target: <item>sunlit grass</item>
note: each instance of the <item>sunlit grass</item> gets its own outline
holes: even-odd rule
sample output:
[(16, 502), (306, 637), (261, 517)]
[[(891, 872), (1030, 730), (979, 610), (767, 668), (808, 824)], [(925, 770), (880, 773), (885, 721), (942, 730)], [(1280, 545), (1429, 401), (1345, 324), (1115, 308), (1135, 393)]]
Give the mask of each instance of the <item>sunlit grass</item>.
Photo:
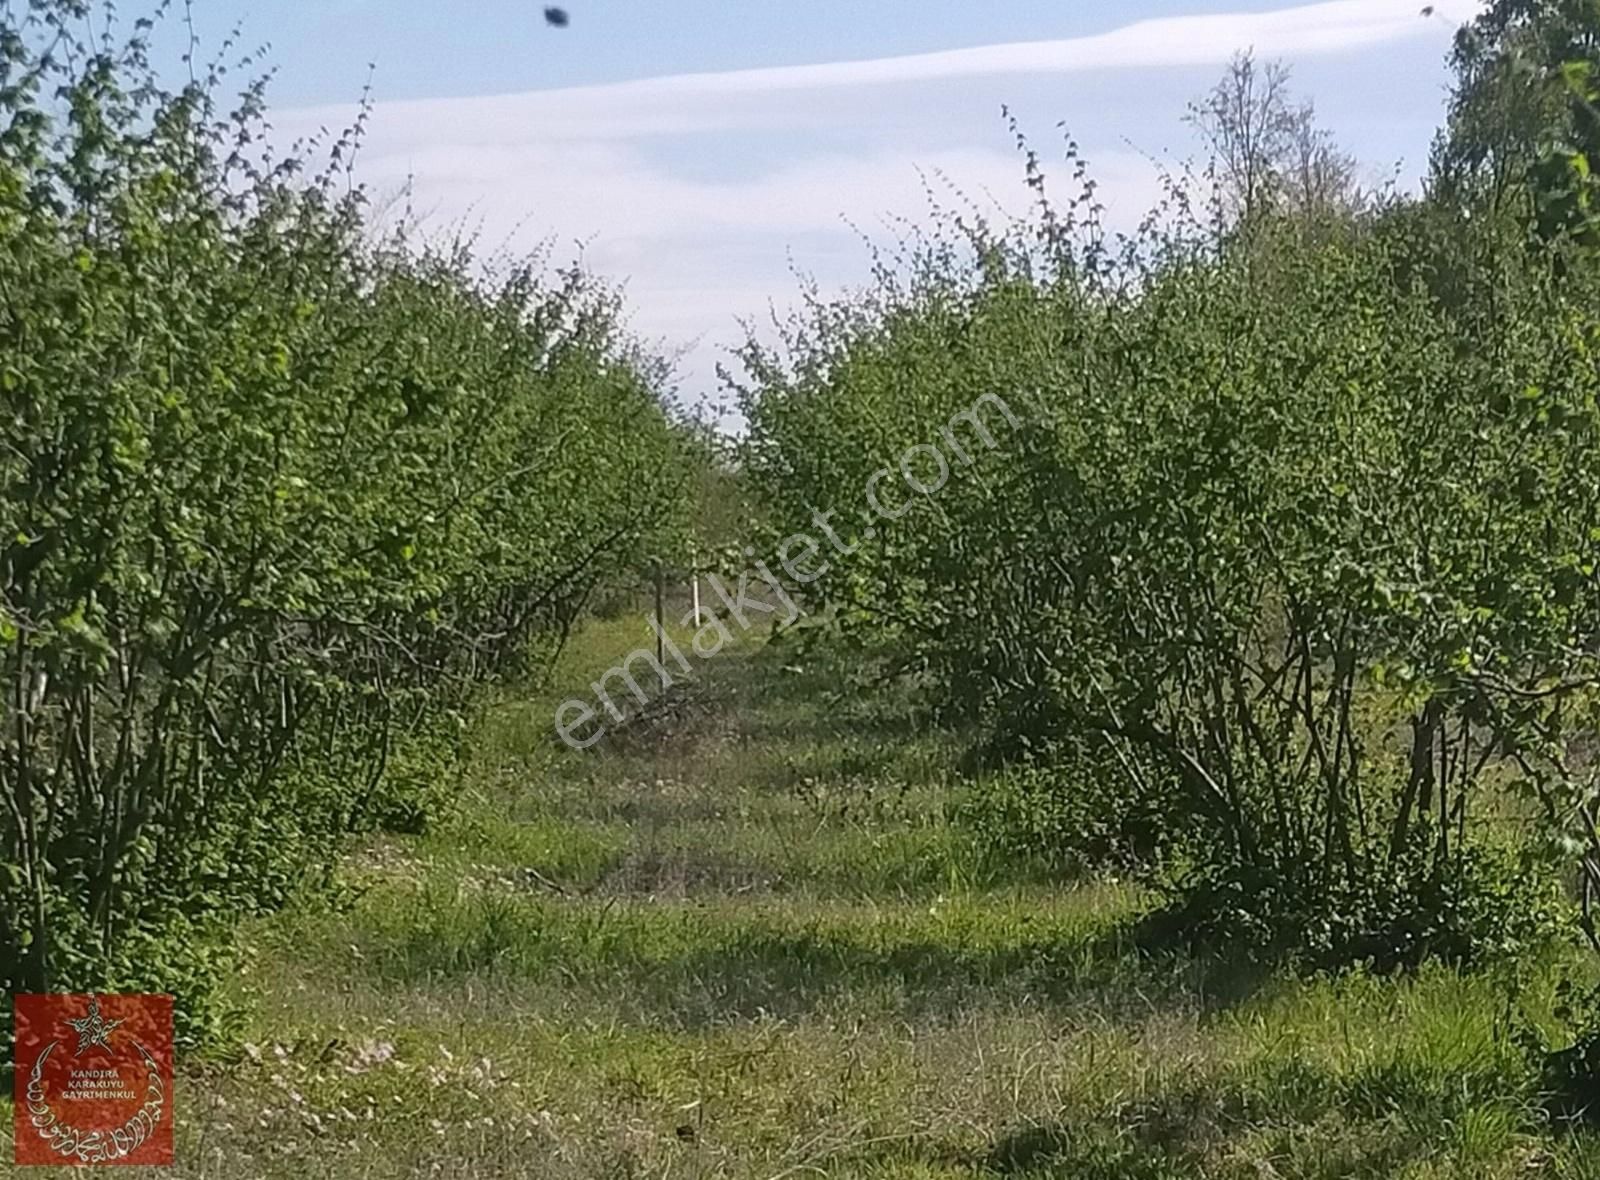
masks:
[(1536, 1076), (1512, 1033), (1513, 1015), (1547, 1022), (1563, 957), (1522, 969), (1513, 1006), (1505, 977), (1429, 968), (1412, 977), (1295, 980), (1134, 948), (1127, 930), (1150, 899), (1129, 884), (1043, 882), (1029, 866), (997, 863), (945, 815), (955, 787), (949, 740), (895, 720), (908, 702), (849, 700), (848, 684), (829, 669), (782, 672), (783, 661), (746, 651), (707, 666), (674, 736), (580, 757), (550, 743), (551, 704), (639, 642), (640, 621), (624, 618), (580, 633), (551, 682), (509, 693), (489, 710), (476, 735), (467, 803), (453, 820), (419, 837), (385, 837), (346, 862), (344, 903), (301, 908), (251, 930), (237, 997), (253, 1004), (252, 1026), (231, 1061), (187, 1065), (178, 1099), (179, 1175), (213, 1177), (636, 1177), (1089, 1178), (1600, 1177), (1596, 1139), (1553, 1134), (1541, 1116)]

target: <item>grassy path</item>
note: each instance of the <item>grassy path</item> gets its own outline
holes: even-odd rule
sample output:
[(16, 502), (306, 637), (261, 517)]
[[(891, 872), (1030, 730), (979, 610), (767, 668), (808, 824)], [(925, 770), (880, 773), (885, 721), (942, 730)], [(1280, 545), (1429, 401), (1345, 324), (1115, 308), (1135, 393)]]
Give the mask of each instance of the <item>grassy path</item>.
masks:
[[(239, 998), (253, 1005), (241, 1060), (189, 1068), (179, 1086), (179, 1176), (652, 1178), (935, 1177), (1600, 1177), (1600, 1148), (1537, 1133), (1524, 1064), (1501, 1030), (1494, 983), (1435, 970), (1409, 981), (1294, 982), (1243, 978), (1189, 961), (1136, 955), (1120, 934), (1142, 899), (1126, 886), (1053, 886), (986, 858), (943, 816), (953, 791), (948, 744), (836, 693), (837, 671), (796, 672), (771, 650), (731, 655), (603, 757), (556, 754), (549, 741), (550, 700), (507, 700), (484, 721), (474, 757), (471, 798), (459, 820), (423, 837), (385, 840), (351, 860), (344, 905), (286, 915), (254, 932)], [(637, 619), (592, 628), (565, 659), (569, 682), (581, 685), (637, 640)]]

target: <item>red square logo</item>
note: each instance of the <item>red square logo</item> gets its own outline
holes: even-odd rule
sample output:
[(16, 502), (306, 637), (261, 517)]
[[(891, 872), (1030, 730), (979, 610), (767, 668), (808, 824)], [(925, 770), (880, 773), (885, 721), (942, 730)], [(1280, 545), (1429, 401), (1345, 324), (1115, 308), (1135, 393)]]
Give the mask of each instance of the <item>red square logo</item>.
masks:
[(173, 1000), (167, 995), (49, 995), (15, 996), (15, 1162), (20, 1165), (165, 1165), (173, 1163)]

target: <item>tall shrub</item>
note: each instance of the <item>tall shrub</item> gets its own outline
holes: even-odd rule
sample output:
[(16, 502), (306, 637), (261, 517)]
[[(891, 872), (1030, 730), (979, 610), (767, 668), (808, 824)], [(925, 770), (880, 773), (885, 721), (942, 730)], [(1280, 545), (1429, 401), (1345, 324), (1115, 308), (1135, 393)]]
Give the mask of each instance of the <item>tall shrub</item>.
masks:
[[(1296, 218), (1264, 216), (1235, 231), (1187, 218), (1184, 202), (1118, 247), (1071, 214), (1001, 236), (960, 226), (958, 252), (934, 242), (867, 302), (815, 309), (795, 328), (788, 357), (752, 352), (750, 470), (769, 490), (782, 530), (804, 530), (813, 508), (837, 511), (861, 546), (806, 592), (837, 605), (846, 621), (887, 629), (954, 718), (974, 726), (991, 758), (1085, 761), (1143, 821), (1156, 810), (1183, 834), (1175, 897), (1184, 931), (1245, 946), (1392, 965), (1434, 954), (1466, 958), (1527, 933), (1547, 891), (1524, 859), (1574, 837), (1593, 847), (1592, 784), (1581, 736), (1592, 711), (1600, 626), (1595, 316), (1570, 243), (1532, 255), (1486, 230), (1446, 282), (1428, 269), (1431, 214), (1396, 205), (1305, 232)], [(860, 516), (866, 480), (987, 392), (1028, 413), (997, 454), (954, 470), (949, 484), (893, 521)], [(1543, 839), (1525, 843), (1488, 822), (1522, 792), (1544, 813)]]
[(530, 641), (568, 624), (594, 582), (637, 563), (674, 525), (684, 442), (618, 327), (614, 299), (578, 272), (546, 276), (539, 262), (487, 270), (462, 250), (374, 236), (345, 170), (356, 139), (332, 144), (333, 166), (306, 180), (299, 161), (269, 154), (259, 85), (224, 114), (220, 73), (168, 94), (149, 71), (144, 29), (129, 42), (77, 43), (78, 4), (49, 0), (0, 26), (0, 684), (0, 989), (137, 986), (179, 991), (188, 1034), (197, 1036), (220, 945), (239, 915), (275, 907), (329, 862), (343, 833), (372, 823), (422, 823), (471, 687), (513, 666)]

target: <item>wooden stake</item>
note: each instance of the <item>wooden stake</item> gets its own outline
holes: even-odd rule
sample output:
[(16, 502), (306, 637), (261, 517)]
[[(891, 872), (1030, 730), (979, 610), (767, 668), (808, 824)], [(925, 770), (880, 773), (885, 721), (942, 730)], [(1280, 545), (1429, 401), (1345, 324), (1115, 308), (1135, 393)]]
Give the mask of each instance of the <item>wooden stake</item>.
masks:
[(658, 665), (664, 667), (665, 656), (664, 581), (661, 564), (658, 559), (654, 565), (654, 578), (657, 649)]

